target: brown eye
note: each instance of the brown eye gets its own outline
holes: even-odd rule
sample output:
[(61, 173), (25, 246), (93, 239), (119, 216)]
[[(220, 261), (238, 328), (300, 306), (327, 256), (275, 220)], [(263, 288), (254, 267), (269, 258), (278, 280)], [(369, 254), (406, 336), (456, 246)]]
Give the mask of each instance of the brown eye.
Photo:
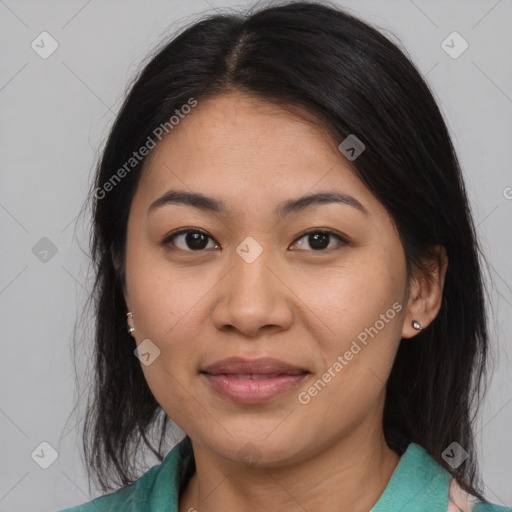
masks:
[(295, 245), (302, 250), (308, 245), (314, 251), (321, 251), (334, 248), (336, 244), (330, 246), (330, 242), (334, 240), (338, 240), (338, 244), (345, 245), (348, 243), (342, 236), (330, 231), (311, 231), (306, 233), (299, 238)]
[[(187, 251), (200, 251), (213, 247), (208, 247), (209, 240), (214, 241), (211, 237), (202, 231), (194, 230), (182, 230), (182, 231), (175, 233), (168, 237), (163, 241), (163, 245), (171, 244), (180, 249)], [(213, 248), (218, 247), (217, 243)]]

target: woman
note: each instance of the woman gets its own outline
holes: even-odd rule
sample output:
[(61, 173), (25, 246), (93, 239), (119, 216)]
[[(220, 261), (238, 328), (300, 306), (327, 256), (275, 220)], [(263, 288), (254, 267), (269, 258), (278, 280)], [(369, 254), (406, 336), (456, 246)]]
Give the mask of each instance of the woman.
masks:
[[(158, 52), (136, 80), (114, 124), (99, 166), (94, 189), (93, 255), (96, 266), (96, 387), (83, 434), (87, 462), (104, 490), (121, 489), (71, 510), (145, 511), (293, 510), (330, 511), (504, 511), (510, 509), (485, 502), (478, 477), (472, 417), (481, 396), (488, 340), (478, 246), (457, 158), (438, 107), (416, 68), (394, 44), (363, 22), (334, 7), (309, 3), (292, 3), (242, 16), (216, 15), (195, 23)], [(137, 479), (134, 453), (141, 440), (163, 461)], [(168, 417), (187, 434), (166, 456), (162, 447), (168, 433)], [(158, 447), (148, 438), (153, 429), (159, 428)]]

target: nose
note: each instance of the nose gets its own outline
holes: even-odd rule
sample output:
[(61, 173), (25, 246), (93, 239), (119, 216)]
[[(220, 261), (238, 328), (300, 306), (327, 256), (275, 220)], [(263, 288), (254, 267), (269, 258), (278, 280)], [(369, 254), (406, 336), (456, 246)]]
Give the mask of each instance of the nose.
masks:
[(225, 331), (237, 331), (247, 337), (257, 337), (263, 333), (277, 332), (288, 329), (292, 325), (293, 319), (292, 299), (293, 295), (285, 280), (280, 278), (279, 265), (264, 251), (257, 259), (249, 263), (235, 253), (233, 259), (233, 267), (223, 281), (223, 286), (219, 287), (218, 296), (212, 314), (212, 319), (216, 328)]

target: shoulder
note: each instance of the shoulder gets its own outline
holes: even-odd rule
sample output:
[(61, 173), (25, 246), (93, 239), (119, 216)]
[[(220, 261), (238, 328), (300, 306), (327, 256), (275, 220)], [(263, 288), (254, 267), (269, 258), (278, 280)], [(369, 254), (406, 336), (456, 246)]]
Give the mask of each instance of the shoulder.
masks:
[(59, 511), (60, 512), (112, 512), (116, 511), (131, 512), (135, 512), (140, 510), (137, 504), (141, 497), (141, 492), (145, 489), (153, 487), (156, 475), (160, 471), (161, 464), (153, 467), (145, 473), (137, 480), (132, 484), (109, 494), (99, 497), (81, 505)]
[(498, 505), (487, 502), (480, 501), (475, 497), (462, 490), (461, 488), (454, 478), (451, 478), (449, 486), (448, 508), (447, 512), (512, 512), (511, 508)]
[(388, 512), (401, 510), (413, 512), (512, 512), (511, 508), (480, 501), (475, 497), (464, 492), (449, 472), (434, 459), (423, 447), (416, 443), (410, 442), (403, 453), (400, 460), (383, 493), (370, 512)]
[(162, 462), (152, 467), (133, 483), (109, 494), (99, 497), (81, 505), (58, 511), (59, 512), (147, 512), (151, 510), (167, 511), (172, 512), (177, 509), (177, 504), (180, 484), (187, 470), (193, 463), (193, 453), (191, 449), (190, 440), (186, 437), (173, 448), (166, 456)]

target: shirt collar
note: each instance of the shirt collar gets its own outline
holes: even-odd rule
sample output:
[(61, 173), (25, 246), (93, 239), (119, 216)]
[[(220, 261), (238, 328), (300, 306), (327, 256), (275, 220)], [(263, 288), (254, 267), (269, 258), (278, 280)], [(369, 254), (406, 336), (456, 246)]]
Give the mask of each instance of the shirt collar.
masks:
[(381, 496), (370, 512), (396, 512), (410, 510), (417, 512), (430, 512), (434, 510), (446, 511), (448, 507), (448, 488), (451, 475), (441, 466), (418, 444), (411, 442), (407, 447)]
[[(393, 473), (384, 491), (370, 512), (395, 512), (411, 510), (418, 512), (430, 512), (434, 510), (448, 510), (448, 490), (450, 474), (443, 468), (418, 444), (411, 442), (407, 447)], [(195, 467), (190, 439), (187, 435), (183, 440), (176, 445), (167, 455), (159, 466), (159, 471), (152, 483), (151, 488), (139, 489), (136, 495), (140, 497), (137, 503), (137, 510), (157, 510), (163, 512), (178, 512), (178, 507), (180, 488), (189, 478)]]

